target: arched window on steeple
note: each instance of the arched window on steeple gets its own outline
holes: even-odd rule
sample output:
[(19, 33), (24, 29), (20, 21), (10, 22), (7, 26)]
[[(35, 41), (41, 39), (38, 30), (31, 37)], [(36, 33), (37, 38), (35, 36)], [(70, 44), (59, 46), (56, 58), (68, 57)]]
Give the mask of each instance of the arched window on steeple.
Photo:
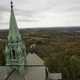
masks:
[(16, 58), (15, 50), (13, 49), (12, 49), (13, 59), (17, 59)]

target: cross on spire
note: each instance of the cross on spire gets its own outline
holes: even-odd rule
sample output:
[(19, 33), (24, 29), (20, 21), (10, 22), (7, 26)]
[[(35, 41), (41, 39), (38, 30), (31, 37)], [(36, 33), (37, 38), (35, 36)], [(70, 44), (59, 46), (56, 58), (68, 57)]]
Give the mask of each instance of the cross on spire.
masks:
[(11, 8), (13, 8), (13, 1), (11, 0), (10, 4), (11, 2)]

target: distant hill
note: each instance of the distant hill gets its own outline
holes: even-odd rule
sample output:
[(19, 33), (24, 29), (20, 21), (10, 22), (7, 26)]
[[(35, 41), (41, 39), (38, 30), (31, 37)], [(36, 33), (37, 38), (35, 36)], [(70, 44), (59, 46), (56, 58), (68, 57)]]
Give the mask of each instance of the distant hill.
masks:
[(48, 28), (38, 28), (28, 29), (24, 29), (22, 30), (29, 31), (50, 31), (48, 32), (53, 31), (66, 32), (76, 32), (80, 31), (80, 27), (52, 27)]
[[(41, 28), (29, 28), (19, 29), (22, 31), (29, 31), (27, 32), (32, 31), (41, 31), (39, 30), (44, 31), (59, 31), (64, 32), (68, 32), (72, 31), (70, 32), (80, 31), (80, 26), (74, 26), (70, 27), (72, 26), (68, 27), (70, 26), (66, 27), (65, 26), (63, 27), (52, 27), (46, 28), (48, 27), (43, 28), (45, 27)], [(6, 29), (4, 30), (0, 30), (0, 32), (3, 32), (8, 30)]]

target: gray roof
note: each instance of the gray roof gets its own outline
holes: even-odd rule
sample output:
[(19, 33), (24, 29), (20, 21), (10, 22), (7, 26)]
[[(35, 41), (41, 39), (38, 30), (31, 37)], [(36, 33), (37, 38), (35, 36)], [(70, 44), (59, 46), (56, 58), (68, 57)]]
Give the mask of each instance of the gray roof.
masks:
[(14, 71), (10, 77), (9, 76), (8, 80), (25, 80), (23, 74), (22, 76), (19, 72), (15, 71)]
[(22, 75), (17, 71), (15, 69), (15, 71), (9, 67), (5, 66), (0, 66), (0, 80), (24, 80), (24, 76), (20, 76)]
[(26, 56), (27, 61), (27, 65), (44, 65), (44, 61), (35, 53), (31, 54), (32, 53), (28, 53), (27, 58)]
[(11, 71), (9, 67), (4, 66), (0, 66), (0, 80), (5, 80), (9, 73)]

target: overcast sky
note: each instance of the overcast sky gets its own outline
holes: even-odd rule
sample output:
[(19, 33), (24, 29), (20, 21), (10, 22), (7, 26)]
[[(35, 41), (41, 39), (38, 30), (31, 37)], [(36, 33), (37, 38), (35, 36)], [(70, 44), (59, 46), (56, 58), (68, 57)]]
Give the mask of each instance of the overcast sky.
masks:
[[(14, 4), (14, 11), (18, 25), (19, 28), (26, 28), (41, 27), (58, 27), (73, 26), (80, 26), (80, 0), (13, 0)], [(10, 11), (10, 0), (0, 0), (0, 29), (9, 28)]]

